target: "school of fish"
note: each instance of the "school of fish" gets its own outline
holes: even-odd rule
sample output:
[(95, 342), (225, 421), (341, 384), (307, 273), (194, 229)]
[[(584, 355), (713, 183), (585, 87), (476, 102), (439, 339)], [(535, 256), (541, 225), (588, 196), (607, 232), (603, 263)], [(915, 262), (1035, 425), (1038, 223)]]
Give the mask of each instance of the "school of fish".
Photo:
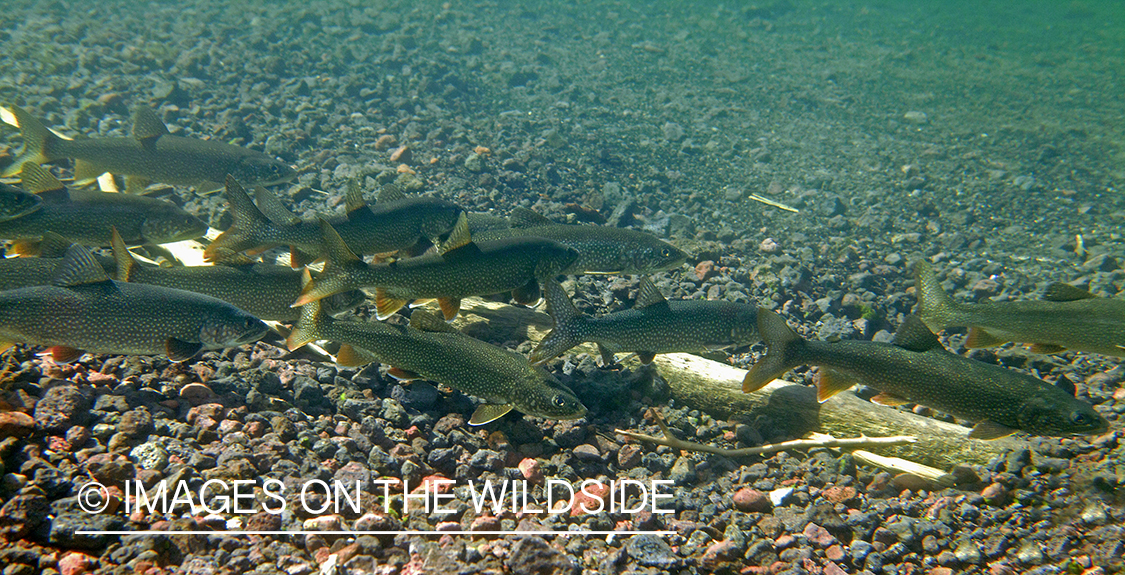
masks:
[[(21, 187), (0, 183), (0, 238), (9, 241), (0, 268), (0, 350), (19, 344), (41, 347), (58, 362), (76, 361), (84, 353), (165, 355), (175, 361), (189, 361), (203, 351), (252, 344), (268, 336), (266, 320), (288, 323), (286, 343), (291, 351), (321, 339), (342, 344), (334, 359), (342, 365), (386, 364), (392, 377), (433, 380), (481, 400), (469, 423), (481, 426), (514, 411), (550, 419), (577, 419), (588, 413), (580, 398), (541, 366), (581, 343), (594, 342), (604, 364), (613, 364), (617, 353), (635, 353), (646, 365), (659, 353), (696, 352), (765, 343), (768, 351), (745, 376), (743, 390), (751, 393), (799, 364), (817, 365), (817, 396), (822, 402), (860, 382), (879, 391), (872, 401), (889, 405), (922, 404), (973, 423), (971, 438), (993, 439), (1019, 432), (1040, 435), (1098, 434), (1108, 430), (1108, 421), (1076, 396), (1076, 386), (1063, 376), (1052, 384), (1021, 372), (968, 359), (943, 348), (934, 332), (950, 327), (969, 327), (966, 347), (986, 347), (1011, 342), (1029, 343), (1036, 352), (1082, 351), (1125, 357), (1125, 301), (1101, 298), (1065, 283), (1049, 286), (1042, 301), (958, 304), (944, 290), (927, 262), (916, 265), (917, 316), (908, 316), (891, 343), (805, 340), (777, 313), (755, 305), (720, 301), (666, 299), (648, 275), (680, 268), (690, 254), (650, 234), (621, 228), (557, 223), (531, 210), (517, 206), (506, 219), (489, 214), (471, 214), (452, 202), (431, 196), (408, 197), (390, 183), (369, 206), (357, 181), (345, 193), (346, 215), (299, 219), (269, 187), (295, 178), (295, 168), (258, 151), (223, 143), (172, 135), (153, 108), (137, 107), (130, 137), (66, 139), (19, 106), (0, 107), (0, 118), (21, 130), (24, 148), (1, 175), (20, 178)], [(543, 299), (555, 325), (527, 357), (459, 333), (447, 323), (458, 315), (463, 297), (508, 294), (518, 304), (533, 305)], [(234, 222), (203, 250), (206, 267), (158, 266), (137, 258), (128, 248), (203, 238), (208, 226), (173, 202), (142, 195), (153, 182), (223, 190)], [(596, 317), (579, 312), (558, 277), (584, 274), (633, 274), (641, 277), (633, 308)], [(365, 303), (363, 290), (373, 290), (376, 320), (363, 322), (332, 317)], [(126, 194), (81, 189), (106, 173), (125, 178)], [(407, 325), (383, 321), (413, 305), (437, 300), (443, 317), (415, 308)], [(41, 164), (71, 160), (73, 183), (68, 187)], [(256, 260), (257, 255), (278, 246), (289, 251), (290, 267)], [(315, 275), (304, 265), (320, 260), (325, 267)], [(90, 251), (108, 248), (112, 258)]]

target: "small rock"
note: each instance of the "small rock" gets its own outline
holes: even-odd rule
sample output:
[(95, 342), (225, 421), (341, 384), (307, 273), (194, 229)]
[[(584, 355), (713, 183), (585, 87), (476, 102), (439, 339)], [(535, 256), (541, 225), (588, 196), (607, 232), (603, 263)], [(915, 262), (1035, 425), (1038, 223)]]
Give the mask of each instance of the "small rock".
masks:
[(8, 437), (24, 437), (30, 434), (35, 428), (35, 419), (25, 413), (17, 411), (0, 412), (0, 439)]
[(1026, 565), (1037, 565), (1043, 563), (1044, 557), (1042, 550), (1036, 542), (1032, 541), (1027, 541), (1020, 549), (1017, 553), (1017, 560)]
[(988, 504), (999, 507), (1004, 506), (1007, 500), (1008, 493), (1006, 488), (1001, 483), (993, 483), (983, 489), (981, 495)]
[(780, 245), (772, 238), (765, 238), (759, 245), (759, 250), (764, 253), (771, 253), (769, 254), (777, 253), (780, 249)]
[(73, 426), (85, 424), (89, 416), (91, 401), (77, 387), (69, 385), (63, 385), (49, 389), (35, 405), (34, 416), (37, 425), (46, 430), (61, 432)]
[(850, 486), (833, 486), (825, 488), (821, 491), (820, 496), (827, 501), (834, 503), (842, 503), (847, 504), (853, 502), (857, 496), (857, 492), (855, 488)]
[(1081, 520), (1088, 525), (1102, 525), (1107, 523), (1109, 518), (1102, 504), (1096, 502), (1092, 502), (1085, 507), (1080, 516)]
[(770, 498), (760, 491), (750, 488), (741, 488), (733, 495), (733, 502), (736, 508), (744, 512), (755, 512), (768, 513), (773, 507)]
[(641, 463), (643, 455), (640, 447), (635, 444), (626, 444), (621, 447), (617, 454), (618, 468), (622, 470), (627, 470), (635, 468)]
[(123, 485), (126, 480), (133, 479), (135, 472), (135, 468), (130, 460), (123, 455), (110, 453), (102, 453), (90, 457), (84, 464), (87, 473), (98, 481), (108, 485)]
[(954, 554), (959, 562), (970, 564), (979, 564), (982, 560), (982, 555), (978, 546), (970, 540), (963, 540), (955, 549)]
[(695, 266), (695, 274), (700, 281), (704, 281), (717, 273), (715, 269), (715, 262), (711, 260), (705, 260)]
[(783, 487), (772, 490), (769, 494), (769, 498), (774, 507), (779, 507), (785, 504), (789, 497), (795, 489), (791, 487)]
[(168, 464), (169, 460), (169, 456), (167, 452), (160, 444), (153, 442), (149, 442), (137, 446), (130, 451), (130, 456), (142, 469), (151, 470), (163, 470)]
[(27, 493), (14, 496), (6, 502), (0, 510), (0, 534), (10, 541), (14, 541), (23, 538), (31, 533), (47, 519), (51, 509), (50, 501), (44, 495), (37, 493)]
[(538, 460), (531, 458), (524, 458), (518, 465), (519, 470), (525, 479), (534, 483), (538, 483), (542, 481), (544, 477), (542, 467)]
[(403, 145), (392, 152), (389, 159), (393, 162), (410, 163), (412, 159), (412, 153), (409, 147)]
[(597, 462), (602, 460), (602, 457), (597, 447), (590, 444), (582, 444), (575, 447), (572, 451), (576, 458), (583, 461)]
[(216, 397), (213, 391), (207, 386), (201, 383), (189, 383), (179, 390), (180, 398), (192, 405), (197, 406), (212, 402)]
[(673, 465), (669, 475), (674, 485), (682, 485), (693, 482), (696, 478), (695, 464), (693, 460), (685, 456), (680, 456)]
[(627, 554), (643, 566), (664, 569), (669, 569), (679, 565), (680, 561), (663, 537), (647, 534), (631, 536), (625, 547)]
[(578, 566), (563, 552), (553, 547), (540, 537), (527, 537), (518, 540), (511, 548), (511, 552), (506, 562), (510, 573), (570, 573), (578, 570)]
[(928, 116), (924, 112), (916, 111), (908, 111), (903, 115), (903, 119), (911, 123), (918, 124), (926, 124), (928, 121)]
[(58, 562), (58, 568), (61, 575), (79, 575), (92, 571), (97, 563), (97, 559), (83, 553), (75, 552), (71, 552), (62, 557)]

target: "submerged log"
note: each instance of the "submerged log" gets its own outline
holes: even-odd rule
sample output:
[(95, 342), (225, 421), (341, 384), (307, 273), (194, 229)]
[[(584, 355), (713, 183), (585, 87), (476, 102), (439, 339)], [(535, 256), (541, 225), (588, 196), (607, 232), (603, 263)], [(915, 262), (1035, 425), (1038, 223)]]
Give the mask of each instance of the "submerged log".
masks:
[[(815, 388), (777, 379), (749, 395), (741, 391), (741, 382), (747, 371), (691, 354), (657, 354), (654, 364), (661, 377), (667, 382), (676, 405), (697, 409), (718, 419), (752, 421), (764, 415), (773, 425), (781, 426), (787, 436), (800, 437), (815, 431), (839, 437), (909, 435), (917, 436), (917, 443), (880, 447), (881, 452), (943, 469), (962, 463), (982, 464), (1009, 449), (1020, 445), (1020, 440), (1011, 438), (989, 441), (968, 438), (969, 428), (865, 401), (849, 391), (838, 394), (825, 403), (817, 402)], [(465, 333), (493, 341), (539, 341), (551, 329), (553, 322), (547, 314), (533, 310), (470, 298), (462, 302), (461, 314), (453, 324)], [(598, 353), (592, 344), (584, 344), (567, 353)], [(628, 369), (642, 368), (635, 357), (623, 362)]]

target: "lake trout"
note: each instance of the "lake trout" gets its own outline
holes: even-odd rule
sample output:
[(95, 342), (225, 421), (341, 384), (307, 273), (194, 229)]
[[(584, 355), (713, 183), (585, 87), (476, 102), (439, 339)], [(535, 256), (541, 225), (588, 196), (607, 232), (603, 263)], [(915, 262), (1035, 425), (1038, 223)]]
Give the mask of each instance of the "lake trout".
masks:
[(539, 281), (558, 275), (578, 257), (578, 251), (559, 243), (536, 237), (520, 237), (475, 243), (470, 235), (466, 216), (463, 211), (447, 241), (440, 246), (440, 253), (368, 265), (351, 252), (329, 223), (321, 221), (327, 246), (327, 259), (324, 271), (307, 286), (293, 306), (298, 306), (344, 291), (366, 287), (376, 287), (375, 298), (378, 320), (389, 317), (411, 300), (437, 299), (445, 318), (450, 321), (459, 313), (461, 298), (510, 292), (518, 303), (530, 304), (540, 300)]
[[(364, 255), (389, 253), (413, 246), (422, 238), (433, 241), (451, 230), (463, 210), (452, 202), (430, 197), (405, 197), (393, 186), (384, 187), (376, 204), (371, 208), (364, 200), (358, 185), (353, 179), (349, 184), (346, 197), (347, 217), (343, 220), (332, 220), (333, 226), (353, 253)], [(283, 205), (278, 197), (262, 188), (256, 189), (257, 206), (233, 177), (227, 182), (226, 194), (234, 220), (232, 226), (209, 245), (204, 254), (207, 261), (219, 261), (230, 255), (245, 251), (259, 252), (280, 245), (289, 246), (295, 263), (312, 258), (298, 253), (319, 257), (326, 251), (319, 222), (300, 220)]]
[(562, 286), (552, 278), (544, 283), (545, 300), (555, 325), (533, 351), (530, 358), (533, 363), (542, 363), (560, 355), (580, 343), (591, 341), (597, 344), (604, 363), (613, 364), (615, 353), (636, 352), (642, 363), (649, 364), (657, 353), (696, 352), (757, 342), (757, 307), (728, 301), (684, 300), (666, 300), (649, 278), (641, 277), (639, 293), (633, 308), (596, 317), (587, 316), (578, 311)]
[(269, 185), (290, 180), (296, 175), (292, 167), (261, 152), (220, 142), (171, 135), (165, 125), (151, 108), (142, 105), (135, 109), (131, 137), (93, 138), (66, 140), (53, 133), (36, 118), (17, 106), (9, 105), (8, 110), (24, 139), (24, 146), (14, 165), (2, 174), (9, 177), (25, 162), (44, 163), (70, 158), (74, 159), (74, 175), (76, 183), (83, 184), (94, 180), (106, 172), (127, 177), (127, 190), (138, 193), (150, 182), (189, 185), (221, 184), (229, 174), (249, 183)]
[(406, 379), (420, 377), (446, 385), (484, 400), (468, 420), (471, 425), (482, 425), (498, 419), (514, 409), (526, 414), (551, 419), (578, 419), (588, 412), (572, 391), (541, 368), (533, 366), (520, 354), (491, 345), (460, 333), (439, 318), (422, 310), (412, 311), (410, 326), (393, 325), (377, 321), (364, 323), (334, 320), (322, 313), (319, 302), (314, 301), (302, 307), (302, 317), (286, 341), (291, 351), (319, 338), (343, 343), (336, 360), (343, 365), (360, 365), (376, 361), (395, 367), (391, 374)]
[[(16, 252), (27, 254), (37, 252), (37, 241), (49, 231), (83, 245), (99, 247), (110, 246), (112, 238), (111, 229), (116, 228), (128, 245), (157, 244), (200, 238), (207, 230), (207, 225), (175, 204), (163, 200), (136, 195), (67, 189), (61, 182), (39, 165), (30, 162), (24, 164), (21, 175), (25, 191), (37, 194), (42, 200), (41, 208), (22, 217), (0, 222), (0, 238), (18, 240)], [(0, 195), (7, 193), (0, 189)]]
[(505, 238), (524, 237), (538, 237), (552, 240), (574, 248), (580, 253), (578, 259), (559, 275), (588, 274), (649, 274), (676, 268), (687, 260), (688, 254), (648, 233), (626, 229), (604, 226), (559, 224), (529, 209), (518, 207), (511, 212), (508, 228), (485, 230), (476, 234), (477, 241), (487, 241)]
[(988, 303), (956, 303), (942, 288), (932, 268), (922, 260), (916, 267), (916, 289), (920, 316), (929, 328), (937, 332), (948, 327), (969, 327), (969, 332), (964, 344), (968, 348), (986, 348), (1010, 342), (1030, 343), (1032, 352), (1041, 353), (1056, 353), (1070, 349), (1125, 358), (1125, 300), (1100, 298), (1083, 289), (1062, 283), (1048, 285), (1042, 301), (1015, 301)]
[(896, 334), (893, 344), (867, 341), (845, 341), (828, 342), (803, 339), (775, 312), (761, 308), (758, 313), (759, 331), (768, 348), (767, 354), (756, 363), (744, 378), (743, 392), (754, 392), (793, 367), (804, 364), (822, 366), (816, 380), (818, 399), (822, 402), (859, 382), (881, 391), (871, 401), (886, 405), (917, 403), (976, 423), (968, 436), (980, 439), (997, 439), (1021, 430), (1034, 435), (1075, 435), (1104, 433), (1109, 423), (1088, 404), (1075, 398), (1073, 383), (1061, 376), (1058, 385), (1052, 385), (1034, 377), (999, 366), (968, 359), (945, 350), (936, 337), (917, 316), (909, 315)]
[[(229, 303), (261, 319), (287, 322), (299, 319), (299, 310), (289, 306), (300, 294), (303, 286), (302, 272), (282, 266), (259, 263), (239, 265), (157, 267), (140, 265), (115, 233), (113, 249), (117, 264), (116, 280), (179, 289), (207, 295)], [(356, 307), (364, 301), (365, 295), (356, 289), (325, 298), (326, 313), (333, 314)]]
[(165, 354), (175, 362), (190, 359), (202, 350), (239, 346), (256, 341), (266, 335), (267, 327), (262, 321), (226, 302), (197, 293), (161, 287), (112, 281), (84, 247), (75, 244), (68, 251), (51, 285), (30, 287), (0, 292), (0, 352), (16, 343), (48, 346), (57, 361), (73, 361), (85, 351), (94, 353), (152, 355)]

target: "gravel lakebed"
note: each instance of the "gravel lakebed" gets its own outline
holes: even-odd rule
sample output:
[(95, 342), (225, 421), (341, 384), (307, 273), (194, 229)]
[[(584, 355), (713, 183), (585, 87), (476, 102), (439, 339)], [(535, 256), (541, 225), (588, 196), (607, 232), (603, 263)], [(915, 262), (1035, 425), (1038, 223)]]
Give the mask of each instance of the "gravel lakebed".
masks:
[[(956, 4), (945, 9), (809, 2), (503, 5), (494, 3), (380, 2), (84, 4), (14, 0), (0, 14), (0, 101), (18, 104), (64, 134), (126, 136), (132, 105), (151, 104), (176, 135), (213, 138), (262, 150), (298, 166), (298, 180), (274, 189), (302, 216), (343, 212), (346, 182), (358, 177), (369, 197), (388, 182), (500, 216), (521, 205), (557, 221), (647, 229), (693, 255), (684, 267), (653, 277), (667, 297), (752, 302), (782, 312), (803, 336), (887, 341), (915, 305), (911, 262), (926, 257), (957, 301), (1034, 299), (1049, 282), (1066, 281), (1111, 298), (1125, 290), (1120, 89), (1123, 16), (1109, 4), (1028, 7), (1018, 12)], [(162, 357), (87, 357), (60, 366), (23, 347), (6, 352), (0, 393), (0, 574), (187, 573), (387, 574), (450, 573), (926, 573), (1117, 573), (1125, 567), (1124, 369), (1118, 359), (1083, 353), (1037, 355), (1019, 346), (965, 351), (963, 329), (940, 335), (949, 350), (1051, 379), (1065, 374), (1112, 425), (1104, 436), (1069, 438), (1021, 437), (1019, 446), (984, 464), (957, 466), (955, 488), (910, 480), (826, 448), (736, 459), (634, 442), (614, 429), (659, 435), (653, 407), (682, 438), (728, 448), (788, 440), (763, 420), (720, 420), (673, 401), (657, 368), (603, 370), (586, 354), (565, 354), (546, 366), (591, 409), (585, 419), (558, 422), (512, 414), (480, 428), (466, 424), (477, 400), (429, 382), (399, 383), (380, 366), (346, 368), (261, 343), (173, 363)], [(243, 480), (253, 513), (211, 512), (180, 503), (160, 513), (137, 508), (125, 489), (183, 484), (195, 490), (210, 480), (230, 485)], [(654, 481), (671, 480), (660, 510), (540, 513), (551, 487), (590, 479), (604, 482), (562, 502), (607, 503), (609, 481), (631, 479), (624, 505), (634, 510)], [(628, 308), (636, 297), (637, 277), (577, 276), (565, 282), (581, 311), (597, 314)], [(159, 185), (149, 192), (174, 201), (221, 230), (231, 223), (221, 195)], [(361, 486), (361, 508), (309, 512), (300, 487), (314, 480)], [(475, 510), (468, 482), (526, 486), (532, 509)], [(668, 531), (630, 536), (331, 534), (350, 531)], [(403, 492), (435, 479), (452, 513), (403, 510)], [(746, 369), (765, 349), (757, 344), (711, 356)], [(21, 144), (17, 130), (0, 130), (0, 163), (10, 162)], [(469, 334), (527, 354), (530, 342), (495, 340), (485, 328)], [(801, 210), (795, 214), (753, 201), (751, 193)], [(236, 530), (303, 532), (295, 535), (223, 535)], [(105, 486), (108, 499), (85, 497), (92, 481)], [(146, 531), (169, 534), (89, 535), (81, 531)], [(786, 379), (810, 384), (812, 371), (800, 367)], [(919, 415), (954, 419), (908, 405)], [(375, 321), (365, 307), (352, 319)]]

